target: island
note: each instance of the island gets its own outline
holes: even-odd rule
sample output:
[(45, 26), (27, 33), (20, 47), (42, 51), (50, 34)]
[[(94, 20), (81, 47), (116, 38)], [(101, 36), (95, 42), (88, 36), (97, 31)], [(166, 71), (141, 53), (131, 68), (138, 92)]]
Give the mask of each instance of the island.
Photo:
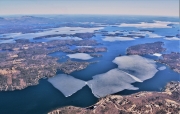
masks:
[(173, 114), (177, 114), (179, 113), (180, 101), (180, 90), (179, 85), (180, 87), (180, 82), (175, 82), (173, 81), (168, 83), (162, 92), (153, 92), (155, 91), (149, 92), (139, 92), (134, 94), (122, 96), (120, 95), (110, 95), (106, 97), (102, 98), (95, 104), (91, 106), (84, 108), (75, 107), (71, 106), (64, 107), (56, 109), (48, 113), (49, 114), (73, 114), (71, 113), (80, 114), (165, 114), (169, 113)]
[(89, 46), (98, 45), (98, 43), (94, 40), (83, 40), (79, 41), (71, 40), (60, 40), (45, 42), (30, 42), (29, 40), (25, 39), (19, 39), (14, 43), (4, 43), (0, 44), (0, 91), (7, 91), (20, 90), (32, 85), (37, 85), (40, 78), (49, 77), (55, 76), (58, 69), (63, 71), (64, 73), (69, 74), (75, 71), (81, 70), (86, 68), (89, 64), (94, 63), (92, 62), (81, 62), (69, 60), (66, 61), (61, 63), (57, 62), (59, 58), (53, 57), (49, 55), (49, 54), (60, 51), (63, 52), (68, 53), (89, 52), (93, 53), (98, 52), (102, 52), (107, 51), (106, 47), (90, 47), (92, 48), (81, 47), (77, 49), (71, 50), (69, 46), (73, 45), (80, 46)]
[[(83, 39), (87, 39), (91, 38), (95, 36), (95, 33), (90, 33), (86, 32), (88, 33), (81, 33), (69, 34), (71, 35), (67, 34), (59, 34), (49, 35), (41, 36), (33, 38), (34, 39), (41, 39), (46, 38), (59, 37), (78, 37)], [(71, 31), (72, 31), (72, 30), (71, 29)], [(57, 30), (57, 32), (58, 32), (58, 31)]]
[(163, 42), (155, 42), (153, 43), (148, 43), (135, 45), (128, 48), (127, 49), (127, 55), (142, 55), (151, 54), (164, 52), (166, 49), (162, 47), (164, 44)]

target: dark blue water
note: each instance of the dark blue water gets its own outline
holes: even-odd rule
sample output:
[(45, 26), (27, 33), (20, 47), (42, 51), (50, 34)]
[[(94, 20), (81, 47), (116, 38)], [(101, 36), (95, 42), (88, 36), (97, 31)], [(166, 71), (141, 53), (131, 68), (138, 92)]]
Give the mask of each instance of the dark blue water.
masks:
[[(153, 78), (146, 80), (142, 83), (138, 83), (138, 82), (131, 85), (135, 85), (134, 86), (139, 88), (139, 90), (125, 90), (117, 93), (115, 94), (122, 95), (128, 95), (136, 92), (145, 91), (163, 91), (166, 84), (170, 81), (180, 81), (180, 74), (176, 73), (178, 72), (173, 72), (167, 65), (166, 68), (166, 69), (161, 71), (160, 69)], [(157, 63), (157, 65), (158, 67), (163, 66), (166, 66), (161, 64), (159, 63)]]
[(42, 79), (38, 85), (37, 86), (27, 87), (26, 89), (18, 91), (8, 92), (0, 92), (0, 100), (1, 98), (0, 105), (0, 114), (42, 114), (46, 113), (51, 110), (52, 110), (61, 106), (66, 106), (71, 105), (81, 107), (85, 107), (94, 104), (96, 101), (97, 103), (97, 98), (95, 98), (90, 90), (87, 86), (85, 87), (80, 91), (67, 98), (60, 92), (51, 85), (46, 79)]
[[(81, 107), (86, 107), (91, 105), (97, 102), (98, 100), (92, 93), (90, 89), (86, 86), (82, 89), (71, 96), (66, 98), (60, 91), (56, 89), (45, 79), (41, 79), (38, 85), (25, 88), (26, 89), (9, 92), (0, 92), (0, 114), (42, 114), (46, 113), (51, 110), (55, 109), (59, 107), (67, 106), (71, 105)], [(111, 62), (118, 56), (126, 54), (126, 49), (130, 46), (138, 44), (149, 43), (157, 41), (161, 41), (165, 42), (164, 47), (168, 49), (163, 53), (168, 53), (172, 51), (179, 52), (179, 41), (171, 41), (165, 40), (161, 38), (143, 38), (137, 39), (133, 41), (125, 41), (109, 42), (105, 42), (101, 39), (105, 37), (97, 33), (95, 37), (91, 38), (97, 40), (97, 42), (104, 44), (99, 46), (103, 46), (107, 47), (108, 51), (100, 53), (104, 56), (95, 58), (86, 61), (91, 62), (97, 61), (97, 62), (89, 65), (86, 69), (74, 72), (69, 74), (79, 79), (86, 81), (92, 79), (92, 76), (99, 74), (104, 73), (112, 69), (117, 68), (117, 65)], [(147, 80), (141, 83), (133, 83), (134, 86), (139, 88), (139, 90), (125, 90), (115, 94), (125, 95), (135, 93), (141, 91), (161, 91), (167, 82), (180, 80), (180, 75), (172, 70), (167, 66), (166, 69), (158, 72), (156, 74), (153, 78)], [(157, 34), (165, 36), (166, 35), (176, 35), (178, 29), (174, 28), (170, 29), (168, 28), (166, 29), (153, 29)], [(138, 29), (133, 27), (122, 27), (124, 28), (108, 26), (110, 27), (105, 27), (105, 31), (113, 31), (118, 30), (122, 31), (127, 31), (131, 30), (138, 31)], [(51, 53), (50, 56), (59, 57), (58, 62), (65, 62), (69, 57), (66, 56), (66, 53), (60, 52)], [(122, 19), (119, 22), (127, 22), (132, 23), (144, 20), (148, 22), (152, 22), (153, 17), (151, 18), (145, 19), (145, 17), (141, 17), (140, 19), (136, 18), (133, 22), (129, 19)], [(111, 17), (112, 21), (107, 21), (106, 23), (110, 24), (114, 22), (118, 22), (118, 21), (115, 17)], [(155, 60), (159, 58), (149, 55), (143, 56)], [(38, 41), (43, 41), (45, 42), (50, 40), (48, 39), (39, 39)], [(165, 66), (164, 64), (157, 63), (157, 68), (161, 66)], [(76, 48), (76, 46), (69, 46), (72, 50)], [(169, 20), (169, 18), (164, 18), (164, 22)], [(82, 61), (84, 60), (71, 59), (78, 61)], [(91, 20), (91, 16), (89, 16), (88, 19)], [(157, 18), (162, 21), (163, 18)], [(176, 19), (171, 19), (172, 21), (176, 21)], [(57, 74), (62, 72), (63, 71), (58, 71)], [(96, 20), (97, 22), (100, 21), (101, 20)], [(78, 17), (74, 17), (80, 19)]]

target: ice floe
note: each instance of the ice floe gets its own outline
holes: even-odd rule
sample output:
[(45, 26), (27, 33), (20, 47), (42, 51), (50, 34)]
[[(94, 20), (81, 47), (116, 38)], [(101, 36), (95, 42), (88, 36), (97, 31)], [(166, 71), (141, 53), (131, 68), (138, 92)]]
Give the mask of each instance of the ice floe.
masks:
[(172, 24), (180, 24), (178, 22), (174, 22), (160, 21), (154, 21), (153, 23), (141, 22), (136, 24), (132, 24), (124, 23), (120, 24), (119, 27), (129, 27), (144, 28), (172, 28), (172, 27), (167, 25)]
[[(55, 28), (47, 29), (41, 32), (31, 33), (26, 33), (24, 34), (20, 33), (16, 33), (2, 34), (4, 38), (13, 37), (11, 38), (19, 39), (24, 38), (29, 39), (33, 38), (38, 37), (49, 35), (61, 34), (65, 34), (69, 35), (79, 33), (92, 33), (96, 30), (99, 30), (105, 28), (103, 27), (97, 27), (91, 28), (75, 27), (58, 27), (60, 28)], [(77, 38), (71, 37), (71, 39), (77, 40)]]
[(143, 81), (151, 78), (155, 75), (158, 70), (157, 71), (155, 61), (136, 55), (132, 55), (128, 56), (123, 56), (117, 57), (112, 61), (118, 65), (118, 68), (134, 76)]
[(134, 90), (139, 89), (130, 84), (136, 81), (127, 74), (118, 69), (114, 69), (112, 70), (111, 70), (105, 73), (93, 76), (93, 79), (89, 81), (88, 80), (88, 85), (91, 89), (93, 94), (95, 95), (93, 96), (99, 97), (97, 98), (103, 97), (110, 94), (116, 93), (125, 89)]
[(180, 38), (176, 37), (167, 38), (167, 37), (163, 39), (168, 40), (180, 40)]
[(151, 32), (146, 32), (143, 34), (148, 35), (149, 38), (160, 38), (165, 37)]
[(67, 54), (68, 57), (76, 59), (87, 60), (94, 58), (92, 57), (88, 54), (84, 53), (76, 53), (74, 54)]
[(63, 93), (66, 97), (71, 95), (76, 92), (82, 88), (86, 85), (88, 85), (95, 97), (99, 98), (125, 90), (125, 89), (130, 90), (137, 90), (138, 88), (133, 86), (132, 83), (137, 82), (143, 82), (143, 81), (151, 78), (155, 75), (157, 71), (155, 61), (136, 55), (132, 55), (128, 56), (123, 56), (117, 57), (112, 61), (118, 65), (118, 68), (112, 69), (104, 73), (95, 75), (92, 80), (87, 81), (83, 81), (81, 80), (65, 74), (58, 75), (52, 78), (47, 79), (52, 85)]
[(121, 37), (115, 36), (117, 37), (112, 37), (106, 36), (108, 37), (103, 38), (103, 41), (107, 41), (111, 42), (118, 41), (127, 41), (136, 40), (134, 38), (128, 37)]
[(69, 75), (64, 74), (60, 74), (58, 75), (57, 75), (54, 77), (48, 79), (49, 82), (56, 88), (63, 93), (66, 97), (70, 96), (75, 93), (79, 90), (83, 88), (86, 84), (86, 82), (75, 78)]
[(78, 48), (82, 48), (83, 47), (88, 48), (92, 48), (94, 46), (75, 46)]
[(153, 55), (159, 57), (163, 55), (159, 53), (154, 53)]
[(157, 69), (159, 70), (165, 70), (166, 68), (166, 66), (162, 66)]

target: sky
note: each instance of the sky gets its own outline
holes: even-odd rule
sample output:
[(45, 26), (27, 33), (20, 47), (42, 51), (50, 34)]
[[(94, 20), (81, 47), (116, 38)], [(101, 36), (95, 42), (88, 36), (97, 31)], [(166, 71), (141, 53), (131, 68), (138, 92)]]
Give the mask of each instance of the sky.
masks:
[(179, 0), (0, 0), (0, 15), (25, 14), (77, 14), (110, 14), (115, 15), (113, 14), (124, 15), (144, 15), (165, 16), (179, 16)]

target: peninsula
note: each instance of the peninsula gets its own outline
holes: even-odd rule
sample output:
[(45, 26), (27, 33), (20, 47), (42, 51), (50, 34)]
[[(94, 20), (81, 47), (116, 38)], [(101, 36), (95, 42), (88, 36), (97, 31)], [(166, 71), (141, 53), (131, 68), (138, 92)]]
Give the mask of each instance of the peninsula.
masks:
[(17, 42), (15, 43), (4, 43), (0, 44), (0, 91), (5, 91), (20, 90), (32, 85), (37, 85), (39, 80), (40, 79), (44, 77), (50, 77), (55, 76), (58, 69), (63, 71), (64, 73), (69, 74), (75, 71), (81, 70), (86, 68), (88, 65), (92, 63), (93, 62), (80, 62), (69, 60), (65, 62), (61, 63), (57, 62), (58, 58), (53, 57), (48, 55), (48, 54), (60, 51), (62, 52), (71, 53), (86, 52), (90, 52), (94, 54), (97, 54), (94, 52), (102, 52), (107, 51), (106, 47), (90, 47), (92, 48), (81, 47), (77, 49), (71, 50), (69, 46), (73, 45), (80, 46), (91, 46), (98, 45), (98, 43), (94, 40), (84, 40), (80, 41), (70, 40), (60, 40), (45, 42), (29, 42), (29, 40), (25, 39), (20, 39), (15, 41)]
[(89, 107), (83, 108), (76, 107), (70, 106), (59, 108), (48, 113), (49, 114), (70, 114), (74, 113), (79, 114), (168, 114), (166, 113), (178, 114), (179, 112), (180, 102), (180, 98), (179, 93), (180, 95), (180, 90), (179, 85), (180, 87), (180, 82), (169, 82), (166, 86), (163, 92), (141, 92), (129, 95), (122, 96), (120, 95), (111, 95), (101, 99), (95, 104)]

